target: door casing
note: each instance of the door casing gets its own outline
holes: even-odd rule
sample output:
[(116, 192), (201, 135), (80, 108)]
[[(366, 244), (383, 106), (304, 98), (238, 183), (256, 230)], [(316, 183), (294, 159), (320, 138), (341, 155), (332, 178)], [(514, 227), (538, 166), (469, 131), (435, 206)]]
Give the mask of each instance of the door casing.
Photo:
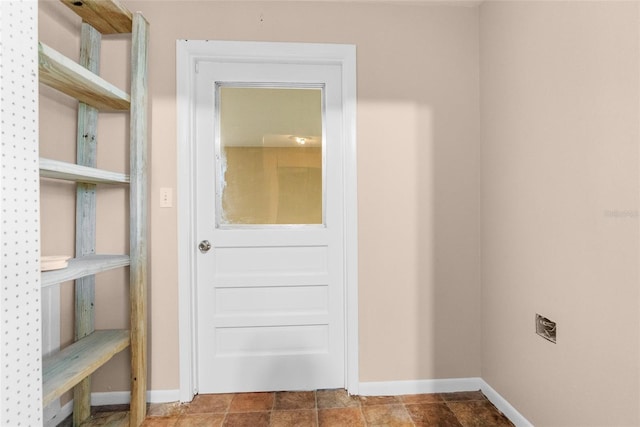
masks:
[(180, 401), (189, 402), (197, 392), (196, 349), (195, 258), (198, 244), (195, 228), (195, 179), (194, 100), (192, 95), (194, 90), (194, 76), (199, 59), (220, 60), (229, 59), (256, 62), (275, 62), (305, 64), (336, 64), (341, 67), (342, 77), (344, 184), (344, 209), (343, 213), (345, 228), (344, 238), (345, 330), (345, 384), (349, 394), (358, 394), (359, 375), (358, 366), (358, 304), (357, 191), (356, 125), (356, 50), (354, 45), (331, 44), (214, 41), (205, 40), (177, 40), (176, 51), (178, 194), (177, 198), (178, 228), (179, 339), (180, 375)]

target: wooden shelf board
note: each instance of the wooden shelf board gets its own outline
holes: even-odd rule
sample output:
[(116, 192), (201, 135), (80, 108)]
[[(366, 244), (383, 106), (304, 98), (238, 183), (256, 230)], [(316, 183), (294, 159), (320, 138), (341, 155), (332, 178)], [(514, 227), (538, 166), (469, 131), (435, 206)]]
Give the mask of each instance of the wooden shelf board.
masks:
[(97, 184), (126, 184), (130, 182), (129, 176), (125, 174), (64, 162), (44, 158), (40, 158), (40, 177), (65, 180), (70, 181)]
[(70, 59), (44, 44), (39, 42), (39, 78), (40, 82), (64, 93), (100, 110), (130, 110), (130, 98), (128, 94)]
[(91, 374), (115, 355), (130, 345), (130, 335), (128, 330), (102, 330), (95, 332), (52, 355), (43, 358), (43, 406), (47, 405), (77, 384), (84, 378)]
[(83, 257), (70, 259), (67, 267), (63, 269), (44, 272), (41, 275), (41, 286), (45, 287), (64, 282), (95, 274), (112, 269), (128, 266), (130, 263), (130, 259), (128, 255), (89, 255)]
[(71, 9), (85, 21), (91, 25), (102, 34), (132, 33), (132, 13), (116, 0), (61, 0), (61, 2)]

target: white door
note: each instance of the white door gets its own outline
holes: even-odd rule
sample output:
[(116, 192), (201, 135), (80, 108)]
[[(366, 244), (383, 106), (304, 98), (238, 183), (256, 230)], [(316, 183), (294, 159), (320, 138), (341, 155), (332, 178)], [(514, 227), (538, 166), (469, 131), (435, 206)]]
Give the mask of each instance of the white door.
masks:
[(194, 84), (195, 98), (196, 181), (195, 185), (196, 239), (202, 242), (202, 250), (196, 255), (197, 385), (199, 393), (318, 389), (344, 387), (345, 381), (344, 251), (343, 185), (341, 67), (334, 64), (313, 65), (242, 60), (203, 60), (198, 61)]

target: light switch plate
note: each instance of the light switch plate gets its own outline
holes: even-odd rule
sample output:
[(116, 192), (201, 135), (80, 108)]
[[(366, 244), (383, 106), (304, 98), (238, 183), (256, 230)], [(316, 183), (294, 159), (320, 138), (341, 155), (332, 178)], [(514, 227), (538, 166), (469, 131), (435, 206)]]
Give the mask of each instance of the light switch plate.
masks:
[(163, 208), (168, 208), (173, 207), (173, 203), (172, 188), (166, 187), (162, 187), (164, 188), (160, 188), (160, 207)]

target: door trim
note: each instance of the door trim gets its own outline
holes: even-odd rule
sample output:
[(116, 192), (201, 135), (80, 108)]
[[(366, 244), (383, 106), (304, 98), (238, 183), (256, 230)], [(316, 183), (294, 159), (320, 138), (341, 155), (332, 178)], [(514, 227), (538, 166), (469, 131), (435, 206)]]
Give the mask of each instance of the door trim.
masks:
[(341, 66), (342, 71), (344, 200), (344, 233), (345, 387), (350, 394), (358, 394), (359, 375), (358, 320), (357, 171), (356, 142), (356, 45), (292, 43), (213, 41), (205, 40), (178, 40), (176, 44), (177, 132), (177, 152), (178, 194), (177, 199), (178, 231), (179, 336), (180, 398), (182, 402), (189, 402), (197, 392), (196, 325), (195, 292), (196, 288), (195, 265), (197, 238), (195, 231), (195, 185), (193, 173), (195, 169), (194, 108), (192, 97), (197, 61), (206, 59), (213, 60), (227, 59), (260, 62), (274, 62), (309, 64), (335, 64)]

